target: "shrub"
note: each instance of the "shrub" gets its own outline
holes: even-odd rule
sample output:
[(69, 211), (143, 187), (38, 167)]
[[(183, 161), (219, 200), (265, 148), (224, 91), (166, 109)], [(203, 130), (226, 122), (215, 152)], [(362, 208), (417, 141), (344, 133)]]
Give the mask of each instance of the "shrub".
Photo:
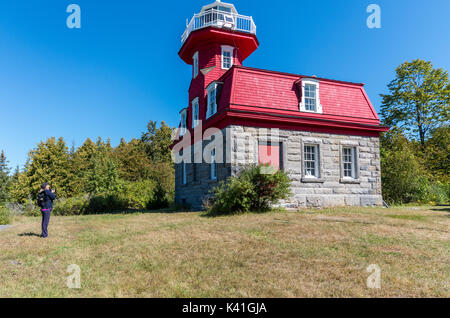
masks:
[(381, 160), (382, 184), (383, 196), (385, 201), (391, 204), (397, 204), (415, 202), (425, 199), (429, 185), (429, 181), (420, 159), (415, 156), (413, 148), (406, 138), (401, 135), (392, 134), (382, 137)]
[(442, 183), (437, 181), (431, 184), (427, 184), (424, 190), (424, 195), (419, 201), (419, 203), (434, 204), (448, 204), (450, 201), (450, 183)]
[(5, 207), (1, 207), (0, 205), (0, 225), (5, 225), (10, 223), (10, 210)]
[(212, 195), (206, 203), (206, 208), (210, 214), (232, 214), (252, 211), (257, 212), (270, 211), (271, 205), (275, 204), (282, 199), (287, 199), (290, 195), (290, 178), (282, 171), (276, 171), (271, 167), (267, 165), (259, 165), (257, 166), (248, 166), (244, 168), (238, 176), (228, 178), (227, 182), (222, 182), (212, 190)]
[(85, 196), (80, 196), (69, 198), (62, 198), (55, 200), (54, 205), (53, 211), (54, 215), (79, 215), (84, 214), (86, 209), (89, 204), (89, 198), (86, 194)]
[(85, 214), (107, 213), (117, 211), (124, 210), (128, 208), (128, 203), (126, 199), (122, 196), (118, 194), (100, 193), (101, 194), (96, 194), (90, 198), (89, 202), (85, 209)]
[(119, 195), (125, 200), (127, 201), (127, 207), (133, 209), (145, 209), (150, 201), (154, 200), (155, 190), (155, 181), (151, 180), (142, 180), (144, 181), (132, 182), (127, 182), (123, 187), (123, 189)]
[(146, 208), (150, 210), (157, 209), (165, 208), (169, 206), (172, 201), (171, 197), (171, 193), (165, 189), (161, 183), (158, 183), (155, 188), (154, 195), (146, 204)]
[(174, 200), (175, 189), (174, 168), (172, 163), (166, 163), (153, 163), (151, 171), (150, 176), (152, 180), (155, 180), (156, 186), (155, 184), (154, 194), (153, 198), (149, 201), (147, 205), (147, 209), (156, 209), (165, 208), (169, 206)]

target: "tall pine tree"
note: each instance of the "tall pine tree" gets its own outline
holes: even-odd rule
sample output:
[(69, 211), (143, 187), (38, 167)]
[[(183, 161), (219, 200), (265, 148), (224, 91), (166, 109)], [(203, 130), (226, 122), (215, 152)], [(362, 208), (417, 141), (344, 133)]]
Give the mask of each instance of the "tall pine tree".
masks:
[(0, 205), (4, 204), (9, 199), (10, 195), (10, 180), (8, 164), (4, 151), (2, 150), (0, 154)]

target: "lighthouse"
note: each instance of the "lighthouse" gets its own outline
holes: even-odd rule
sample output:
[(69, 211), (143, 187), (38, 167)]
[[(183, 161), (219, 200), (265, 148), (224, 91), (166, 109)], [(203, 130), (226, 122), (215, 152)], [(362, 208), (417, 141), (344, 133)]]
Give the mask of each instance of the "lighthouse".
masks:
[[(216, 1), (201, 8), (200, 12), (193, 15), (182, 35), (179, 56), (190, 67), (192, 76), (188, 92), (188, 100), (180, 112), (180, 122), (177, 137), (172, 146), (175, 157), (184, 159), (175, 161), (175, 202), (187, 205), (196, 210), (202, 209), (213, 188), (230, 177), (235, 176), (247, 165), (267, 164), (286, 173), (291, 180), (292, 197), (280, 204), (288, 208), (318, 207), (351, 205), (356, 206), (382, 205), (379, 142), (379, 134), (390, 128), (380, 125), (379, 118), (364, 89), (364, 84), (304, 75), (260, 69), (244, 66), (244, 61), (260, 46), (256, 34), (256, 26), (252, 17), (239, 14), (233, 4)], [(209, 131), (216, 131), (212, 137)], [(201, 138), (196, 138), (198, 131)]]
[(181, 38), (181, 48), (178, 55), (184, 62), (192, 66), (192, 77), (189, 89), (189, 106), (181, 112), (183, 131), (194, 128), (200, 120), (204, 121), (217, 114), (217, 104), (211, 101), (209, 109), (205, 98), (214, 94), (218, 85), (218, 81), (222, 75), (234, 66), (241, 66), (245, 59), (257, 49), (259, 44), (256, 35), (256, 26), (251, 16), (240, 15), (233, 4), (217, 1), (203, 7), (198, 14), (194, 14)]

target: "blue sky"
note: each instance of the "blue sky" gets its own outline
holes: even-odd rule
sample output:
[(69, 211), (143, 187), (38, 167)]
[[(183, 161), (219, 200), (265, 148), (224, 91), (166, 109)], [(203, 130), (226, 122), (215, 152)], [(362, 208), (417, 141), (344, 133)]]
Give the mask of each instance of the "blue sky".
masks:
[[(123, 136), (126, 140), (140, 136), (149, 120), (165, 121), (174, 127), (178, 122), (178, 111), (187, 105), (187, 92), (192, 69), (178, 58), (180, 39), (187, 19), (211, 1), (203, 0), (176, 1), (36, 0), (0, 1), (0, 148), (5, 151), (12, 167), (25, 164), (27, 153), (40, 141), (52, 136), (62, 136), (69, 145), (79, 146), (88, 137), (110, 138), (115, 146)], [(409, 0), (340, 0), (292, 1), (238, 0), (233, 2), (239, 13), (254, 16), (260, 48), (244, 62), (246, 66), (366, 83), (366, 91), (378, 111), (380, 102), (379, 94), (386, 92), (386, 84), (394, 77), (394, 68), (405, 61), (419, 58), (432, 61), (436, 67), (450, 68), (450, 0), (413, 1)], [(66, 25), (66, 6), (76, 2), (81, 8), (82, 29), (68, 29)], [(382, 29), (368, 29), (366, 7), (374, 2), (381, 7)]]

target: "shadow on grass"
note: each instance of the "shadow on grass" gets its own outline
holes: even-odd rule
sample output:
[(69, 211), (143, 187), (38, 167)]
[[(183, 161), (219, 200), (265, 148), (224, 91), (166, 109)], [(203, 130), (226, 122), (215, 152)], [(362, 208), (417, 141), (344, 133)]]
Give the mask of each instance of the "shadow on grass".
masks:
[(430, 209), (434, 211), (446, 212), (450, 213), (450, 205), (438, 205), (433, 208)]
[(230, 217), (239, 215), (252, 214), (261, 214), (272, 213), (281, 212), (285, 212), (288, 210), (281, 208), (273, 208), (271, 209), (256, 211), (234, 212), (230, 212), (224, 213), (208, 211), (204, 211), (199, 215), (202, 217), (210, 218), (221, 217)]
[[(166, 214), (172, 213), (176, 213), (191, 212), (190, 208), (187, 208), (175, 206), (176, 207), (170, 207), (155, 209), (134, 209), (128, 208), (130, 209), (114, 210), (110, 211), (92, 212), (87, 212), (80, 214), (85, 216), (90, 215), (103, 215), (110, 214), (114, 215), (127, 214), (150, 214), (155, 213), (153, 214), (168, 213)], [(55, 215), (60, 215), (61, 217), (61, 214), (57, 214)]]
[(36, 233), (30, 232), (25, 232), (27, 233), (22, 233), (18, 234), (18, 236), (25, 237), (38, 237), (42, 236)]

